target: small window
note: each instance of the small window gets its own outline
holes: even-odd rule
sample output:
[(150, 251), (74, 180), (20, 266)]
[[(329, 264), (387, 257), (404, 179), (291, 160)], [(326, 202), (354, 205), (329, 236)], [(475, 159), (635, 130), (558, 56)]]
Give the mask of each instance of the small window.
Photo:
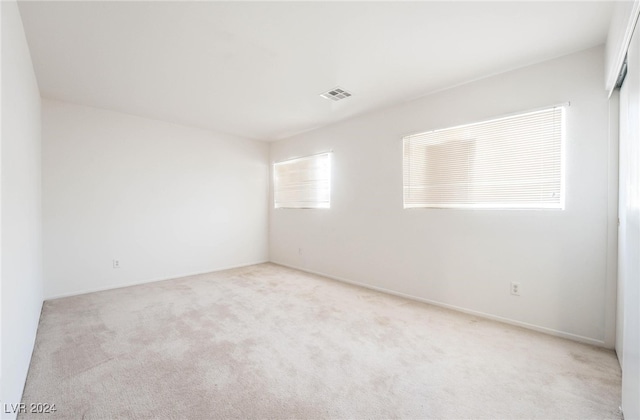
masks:
[(275, 208), (330, 208), (331, 152), (289, 160), (274, 164), (274, 194)]
[(403, 138), (403, 172), (404, 208), (429, 207), (452, 208), (564, 208), (563, 156), (564, 140), (564, 107), (554, 107), (547, 109), (524, 113), (482, 122), (412, 135)]

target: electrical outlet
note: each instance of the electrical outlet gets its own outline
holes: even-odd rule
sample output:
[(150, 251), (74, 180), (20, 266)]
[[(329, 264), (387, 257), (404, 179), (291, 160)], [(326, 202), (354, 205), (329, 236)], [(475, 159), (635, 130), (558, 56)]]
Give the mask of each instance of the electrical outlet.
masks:
[(120, 261), (116, 259), (112, 260), (113, 266), (114, 270), (116, 268), (120, 268)]
[(520, 296), (520, 283), (516, 282), (511, 282), (510, 287), (510, 292), (511, 294), (516, 296)]

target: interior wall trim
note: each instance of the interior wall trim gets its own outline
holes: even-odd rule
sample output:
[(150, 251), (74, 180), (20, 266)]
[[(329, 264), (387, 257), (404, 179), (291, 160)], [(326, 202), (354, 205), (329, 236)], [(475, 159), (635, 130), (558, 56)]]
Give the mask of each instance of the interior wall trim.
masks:
[[(616, 88), (617, 82), (624, 65), (628, 48), (640, 14), (640, 0), (634, 0), (626, 22), (624, 22), (624, 15), (620, 22), (616, 22), (615, 8), (613, 18), (610, 26), (614, 28), (619, 24), (626, 25), (622, 37), (616, 45), (611, 45), (607, 41), (607, 49), (613, 49), (614, 53), (613, 58), (607, 63), (605, 63), (607, 68), (605, 86), (609, 97)], [(609, 34), (609, 39), (614, 39), (611, 28)], [(623, 7), (624, 2), (615, 7)], [(607, 58), (610, 56), (608, 53)]]
[(457, 306), (400, 292), (363, 283), (303, 268), (272, 260), (271, 263), (290, 268), (311, 274), (322, 276), (333, 280), (400, 297), (429, 304), (440, 307), (449, 309), (487, 319), (500, 322), (511, 325), (525, 328), (531, 330), (592, 345), (599, 347), (608, 348), (604, 341), (559, 330), (549, 328), (487, 313)]
[(124, 283), (113, 286), (98, 288), (92, 288), (66, 293), (56, 294), (49, 296), (45, 296), (45, 301), (91, 293), (117, 289), (164, 281), (178, 279), (185, 277), (195, 276), (205, 274), (212, 273), (255, 265), (261, 264), (270, 262), (267, 260), (259, 260), (261, 261), (247, 263), (219, 268), (191, 273), (177, 275), (173, 275), (169, 277), (156, 278), (145, 280)]

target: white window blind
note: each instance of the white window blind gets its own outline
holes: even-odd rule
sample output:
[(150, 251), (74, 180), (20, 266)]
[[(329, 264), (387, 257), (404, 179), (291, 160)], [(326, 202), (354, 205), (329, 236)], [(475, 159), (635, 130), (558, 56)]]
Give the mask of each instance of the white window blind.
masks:
[(275, 208), (330, 208), (331, 152), (289, 160), (274, 164), (274, 190)]
[(403, 140), (403, 180), (405, 208), (424, 207), (472, 208), (564, 208), (563, 156), (564, 140), (564, 107), (554, 107), (487, 121), (407, 136)]

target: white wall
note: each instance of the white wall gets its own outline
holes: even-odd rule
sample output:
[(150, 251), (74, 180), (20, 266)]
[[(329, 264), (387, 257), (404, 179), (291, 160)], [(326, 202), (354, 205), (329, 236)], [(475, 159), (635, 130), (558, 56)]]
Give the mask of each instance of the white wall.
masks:
[[(268, 144), (124, 114), (43, 99), (43, 205), (45, 296), (49, 298), (216, 270), (266, 261), (268, 257), (267, 245)], [(121, 268), (112, 268), (112, 259), (119, 259)]]
[[(43, 291), (42, 279), (41, 176), (41, 145), (40, 96), (17, 5), (14, 1), (1, 1), (2, 12), (2, 69), (1, 190), (1, 336), (1, 363), (0, 402), (8, 405), (20, 402), (32, 352), (42, 304)], [(4, 408), (0, 415), (4, 418), (14, 418), (16, 413), (6, 413)]]
[[(298, 210), (282, 209), (270, 211), (270, 259), (275, 262), (497, 318), (612, 348), (614, 339), (615, 293), (614, 278), (607, 279), (607, 225), (616, 218), (609, 214), (608, 173), (609, 134), (607, 93), (603, 88), (603, 47), (593, 49), (475, 82), (272, 144), (271, 162), (333, 149), (332, 201), (330, 210)], [(402, 135), (465, 123), (568, 101), (572, 102), (567, 113), (567, 198), (565, 211), (402, 209)], [(521, 282), (521, 297), (509, 295), (510, 281)], [(357, 94), (347, 101), (358, 101)]]

